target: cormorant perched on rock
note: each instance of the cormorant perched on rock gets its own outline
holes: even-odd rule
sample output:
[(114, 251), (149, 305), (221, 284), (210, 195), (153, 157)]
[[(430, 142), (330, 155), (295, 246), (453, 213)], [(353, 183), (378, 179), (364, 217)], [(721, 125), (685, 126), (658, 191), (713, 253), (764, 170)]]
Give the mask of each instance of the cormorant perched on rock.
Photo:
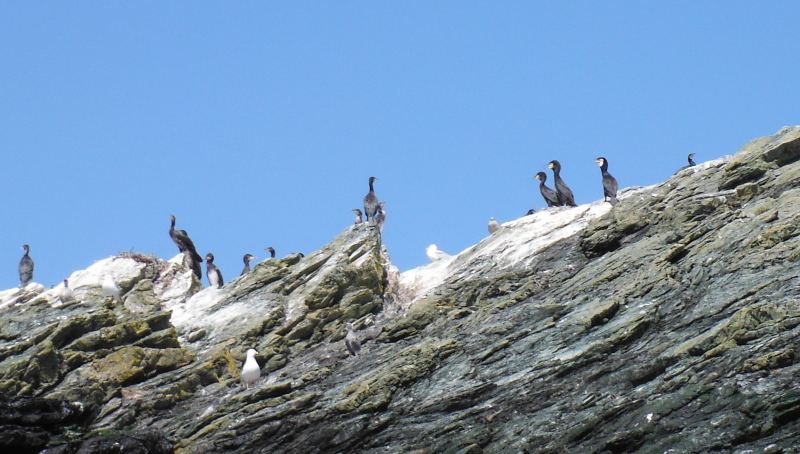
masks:
[(213, 264), (214, 256), (211, 252), (206, 255), (207, 275), (209, 282), (212, 287), (221, 288), (223, 285), (223, 278), (220, 270)]
[(117, 284), (110, 275), (106, 275), (101, 285), (102, 289), (102, 293), (104, 296), (108, 296), (112, 297), (113, 301), (117, 302), (121, 301), (121, 290)]
[(68, 279), (63, 279), (63, 287), (59, 291), (58, 295), (62, 303), (66, 303), (74, 300), (74, 295), (68, 284)]
[(275, 258), (276, 254), (275, 249), (271, 247), (266, 248), (264, 249), (269, 252), (271, 258)]
[(492, 234), (496, 232), (496, 231), (500, 229), (500, 225), (493, 216), (492, 218), (491, 216), (488, 226), (488, 230), (490, 234)]
[(186, 250), (190, 251), (193, 260), (197, 262), (202, 262), (202, 257), (197, 252), (195, 246), (185, 230), (176, 230), (175, 228), (176, 219), (174, 215), (170, 215), (171, 220), (171, 224), (169, 232), (171, 238), (178, 248), (181, 253)]
[(261, 373), (261, 369), (255, 358), (257, 351), (254, 349), (247, 349), (247, 356), (241, 372), (241, 379), (246, 388), (249, 389), (249, 386), (254, 383), (259, 379)]
[(448, 258), (451, 256), (443, 251), (439, 250), (435, 244), (431, 244), (427, 249), (426, 247), (426, 253), (429, 259), (433, 262)]
[(382, 232), (386, 218), (386, 212), (384, 208), (386, 202), (380, 202), (378, 205), (378, 211), (375, 217), (375, 222), (380, 232)]
[(345, 344), (348, 351), (352, 356), (357, 356), (361, 349), (361, 345), (359, 340), (357, 336), (354, 331), (352, 322), (349, 322), (346, 324), (348, 332), (345, 338)]
[(243, 259), (245, 266), (241, 274), (242, 275), (244, 275), (250, 272), (251, 268), (250, 267), (250, 261), (251, 261), (257, 258), (256, 257), (250, 254), (245, 254), (243, 258)]
[(554, 183), (555, 189), (559, 203), (563, 206), (570, 206), (574, 207), (578, 205), (575, 203), (573, 193), (560, 176), (561, 165), (557, 160), (553, 160), (547, 166), (554, 171)]
[(26, 244), (21, 247), (25, 252), (19, 263), (18, 269), (19, 273), (20, 281), (20, 288), (23, 288), (33, 279), (34, 263), (29, 254), (30, 249), (29, 245)]
[(559, 206), (561, 205), (557, 193), (552, 189), (546, 186), (545, 184), (547, 177), (546, 172), (538, 172), (533, 178), (540, 181), (540, 191), (548, 207)]
[(373, 183), (378, 178), (374, 177), (369, 177), (369, 192), (364, 198), (363, 202), (364, 206), (364, 213), (367, 218), (367, 222), (374, 226), (375, 222), (374, 217), (377, 211), (378, 207), (378, 199), (374, 192)]
[(202, 280), (202, 273), (201, 262), (194, 259), (192, 254), (189, 250), (185, 250), (182, 252), (183, 256), (183, 263), (187, 268), (191, 269), (196, 276), (197, 276), (198, 280)]
[(696, 165), (696, 164), (693, 160), (693, 159), (696, 154), (697, 153), (692, 153), (688, 155), (688, 165), (684, 166), (680, 168), (676, 171), (676, 174), (681, 171)]
[(356, 214), (355, 223), (353, 224), (357, 225), (363, 222), (363, 217), (362, 219), (363, 214), (361, 210), (359, 209), (354, 209), (350, 210), (352, 211)]
[(612, 206), (616, 205), (618, 202), (617, 196), (618, 184), (617, 180), (607, 171), (608, 167), (608, 162), (605, 157), (600, 157), (594, 162), (600, 166), (602, 175), (602, 181), (604, 192), (604, 201), (610, 202)]

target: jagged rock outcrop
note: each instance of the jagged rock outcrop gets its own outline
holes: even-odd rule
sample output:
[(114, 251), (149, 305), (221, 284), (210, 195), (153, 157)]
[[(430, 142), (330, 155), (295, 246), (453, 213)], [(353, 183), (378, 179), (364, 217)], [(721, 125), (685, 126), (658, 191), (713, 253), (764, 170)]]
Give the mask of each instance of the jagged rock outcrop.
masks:
[[(800, 399), (797, 352), (800, 329), (800, 252), (800, 126), (748, 143), (738, 154), (684, 169), (660, 185), (622, 190), (618, 206), (598, 202), (573, 208), (553, 208), (504, 224), (498, 232), (456, 256), (398, 275), (381, 244), (379, 233), (365, 225), (349, 227), (328, 246), (310, 255), (267, 260), (220, 289), (203, 288), (177, 258), (169, 262), (133, 254), (101, 262), (70, 277), (78, 302), (59, 304), (56, 291), (30, 286), (0, 293), (0, 392), (7, 394), (1, 405), (21, 405), (19, 399), (44, 398), (52, 408), (70, 409), (62, 421), (26, 425), (0, 418), (0, 429), (34, 435), (46, 432), (47, 452), (91, 452), (138, 444), (135, 452), (348, 453), (613, 453), (800, 452)], [(263, 377), (247, 390), (238, 381), (246, 349), (256, 348)], [(124, 291), (123, 304), (114, 304), (100, 295), (98, 276), (112, 272)], [(345, 323), (354, 321), (363, 349), (351, 358), (344, 347)]]

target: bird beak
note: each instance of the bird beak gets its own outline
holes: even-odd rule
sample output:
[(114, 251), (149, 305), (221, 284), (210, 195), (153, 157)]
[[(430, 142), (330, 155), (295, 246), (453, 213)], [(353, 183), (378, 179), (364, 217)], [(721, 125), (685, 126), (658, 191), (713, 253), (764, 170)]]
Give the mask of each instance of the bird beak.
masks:
[(540, 179), (538, 175), (537, 175), (532, 178), (538, 180)]
[(554, 167), (552, 163), (551, 163), (547, 165), (548, 168), (553, 169), (553, 167)]
[(602, 166), (603, 162), (603, 160), (602, 159), (598, 159), (594, 162), (599, 166)]

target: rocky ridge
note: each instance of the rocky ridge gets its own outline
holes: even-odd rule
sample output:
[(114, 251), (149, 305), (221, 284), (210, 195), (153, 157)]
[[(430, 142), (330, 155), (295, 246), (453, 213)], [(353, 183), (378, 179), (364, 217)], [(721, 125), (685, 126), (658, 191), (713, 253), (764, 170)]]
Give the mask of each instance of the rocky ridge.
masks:
[[(800, 398), (796, 347), (800, 321), (798, 274), (800, 197), (800, 126), (746, 144), (737, 154), (683, 170), (659, 185), (623, 190), (616, 208), (600, 201), (574, 208), (550, 209), (504, 224), (499, 231), (454, 257), (399, 274), (391, 262), (378, 232), (363, 225), (349, 227), (325, 247), (309, 255), (265, 260), (221, 289), (203, 288), (177, 257), (169, 262), (136, 254), (120, 254), (69, 277), (78, 302), (58, 302), (58, 289), (46, 290), (36, 284), (0, 293), (0, 388), (9, 418), (0, 417), (0, 445), (45, 452), (482, 453), (529, 453), (800, 452)], [(247, 348), (256, 348), (263, 377), (246, 391), (238, 377)], [(99, 285), (104, 274), (112, 274), (124, 291), (122, 305), (103, 297)], [(345, 323), (353, 320), (363, 346), (359, 356), (349, 357), (344, 347)]]

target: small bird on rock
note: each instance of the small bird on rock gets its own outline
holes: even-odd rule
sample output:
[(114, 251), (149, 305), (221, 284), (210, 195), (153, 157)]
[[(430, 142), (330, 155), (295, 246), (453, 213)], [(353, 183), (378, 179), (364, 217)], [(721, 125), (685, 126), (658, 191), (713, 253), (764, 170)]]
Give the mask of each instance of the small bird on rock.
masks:
[(433, 262), (448, 258), (451, 256), (443, 251), (439, 250), (435, 244), (431, 244), (427, 249), (426, 247), (426, 253), (429, 259)]
[(121, 301), (121, 291), (117, 283), (113, 280), (111, 276), (106, 275), (102, 283), (102, 292), (104, 296), (108, 296), (112, 297), (113, 301), (117, 302)]
[(347, 325), (348, 332), (345, 339), (345, 344), (348, 351), (352, 356), (357, 356), (361, 349), (361, 345), (359, 340), (353, 329), (353, 323), (348, 321)]
[(247, 390), (249, 386), (259, 379), (261, 373), (261, 369), (255, 358), (257, 351), (254, 349), (248, 349), (246, 359), (241, 372), (241, 379)]
[(500, 225), (493, 216), (491, 218), (488, 225), (488, 230), (491, 235), (500, 229)]

